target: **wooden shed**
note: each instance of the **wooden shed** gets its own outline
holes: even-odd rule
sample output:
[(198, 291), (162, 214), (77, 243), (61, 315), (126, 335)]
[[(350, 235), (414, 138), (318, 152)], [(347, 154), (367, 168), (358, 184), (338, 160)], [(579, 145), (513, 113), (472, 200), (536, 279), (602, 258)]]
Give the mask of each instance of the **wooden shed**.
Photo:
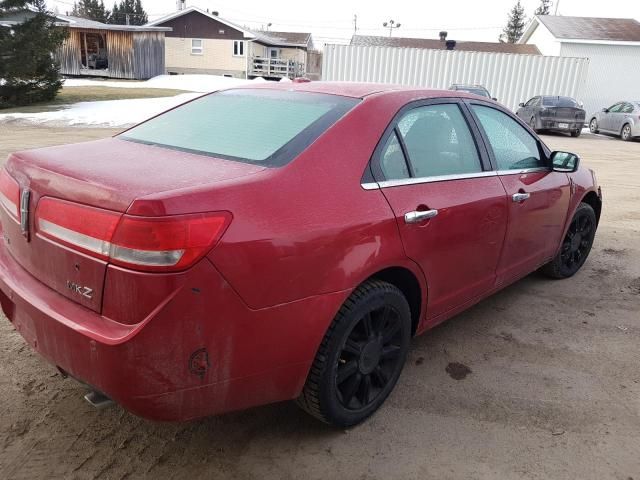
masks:
[(61, 68), (61, 73), (65, 75), (92, 76), (127, 79), (147, 79), (165, 73), (165, 32), (172, 28), (105, 24), (80, 18), (59, 15), (58, 20), (61, 25), (64, 21), (70, 33), (58, 53), (58, 58)]
[[(128, 79), (146, 79), (159, 75), (165, 74), (165, 33), (173, 30), (169, 27), (118, 25), (103, 23), (72, 16), (52, 14), (52, 18), (56, 25), (68, 29), (69, 35), (56, 55), (63, 75), (88, 76)], [(0, 18), (0, 26), (12, 27), (35, 15), (34, 11), (27, 9), (17, 9), (4, 13)]]

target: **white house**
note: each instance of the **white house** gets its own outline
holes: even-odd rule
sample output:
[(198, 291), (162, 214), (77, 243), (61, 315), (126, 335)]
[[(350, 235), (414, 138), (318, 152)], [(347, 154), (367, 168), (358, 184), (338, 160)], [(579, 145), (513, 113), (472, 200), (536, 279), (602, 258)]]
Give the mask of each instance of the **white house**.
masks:
[(543, 55), (569, 57), (589, 58), (589, 68), (580, 100), (584, 102), (588, 115), (603, 108), (608, 107), (621, 100), (640, 100), (640, 22), (630, 19), (577, 17), (545, 15), (533, 18), (518, 43), (536, 45)]

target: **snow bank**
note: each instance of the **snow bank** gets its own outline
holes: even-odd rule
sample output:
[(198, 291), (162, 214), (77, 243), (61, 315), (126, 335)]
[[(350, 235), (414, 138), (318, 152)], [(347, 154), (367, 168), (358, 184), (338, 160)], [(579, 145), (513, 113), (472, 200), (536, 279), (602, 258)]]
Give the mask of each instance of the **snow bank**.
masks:
[(0, 114), (0, 123), (10, 121), (21, 121), (38, 124), (67, 125), (82, 125), (108, 127), (126, 127), (140, 122), (171, 108), (201, 95), (201, 93), (186, 93), (171, 97), (85, 102), (77, 103), (60, 110), (47, 112), (29, 113), (16, 113)]
[(64, 86), (99, 86), (119, 88), (154, 88), (182, 90), (196, 92), (209, 92), (225, 88), (229, 88), (240, 85), (249, 84), (253, 82), (265, 82), (266, 80), (260, 77), (253, 80), (249, 80), (225, 77), (221, 76), (200, 74), (201, 75), (161, 75), (150, 79), (146, 81), (113, 81), (93, 79), (78, 79), (70, 78), (65, 80)]

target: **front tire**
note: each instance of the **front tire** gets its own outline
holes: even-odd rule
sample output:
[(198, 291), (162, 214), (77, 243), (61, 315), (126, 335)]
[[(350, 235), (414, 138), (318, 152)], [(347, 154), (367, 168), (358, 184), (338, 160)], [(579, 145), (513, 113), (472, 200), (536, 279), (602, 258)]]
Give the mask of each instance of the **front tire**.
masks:
[(598, 134), (599, 132), (596, 118), (592, 118), (589, 125), (590, 132), (593, 134)]
[(411, 338), (411, 313), (407, 300), (399, 289), (393, 285), (379, 280), (370, 280), (359, 286), (345, 302), (331, 324), (318, 350), (302, 392), (297, 402), (302, 409), (323, 422), (339, 427), (347, 427), (360, 423), (373, 414), (384, 402), (396, 384), (405, 362)]
[(597, 226), (597, 220), (596, 215), (592, 207), (585, 203), (580, 203), (575, 213), (559, 252), (551, 262), (542, 267), (542, 271), (552, 278), (561, 279), (568, 278), (574, 275), (584, 264), (591, 250)]
[(620, 136), (623, 141), (630, 141), (632, 138), (631, 131), (631, 127), (629, 124), (625, 124), (622, 129)]

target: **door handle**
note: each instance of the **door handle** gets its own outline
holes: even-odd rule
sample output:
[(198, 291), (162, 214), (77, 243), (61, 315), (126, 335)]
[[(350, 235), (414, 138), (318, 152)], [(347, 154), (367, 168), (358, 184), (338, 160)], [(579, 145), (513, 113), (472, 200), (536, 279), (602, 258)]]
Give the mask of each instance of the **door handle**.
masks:
[(530, 198), (530, 193), (517, 193), (512, 195), (512, 201), (515, 202), (522, 202)]
[(421, 222), (432, 218), (438, 215), (438, 210), (427, 210), (425, 211), (413, 211), (409, 212), (404, 215), (405, 223), (410, 224), (420, 223)]

